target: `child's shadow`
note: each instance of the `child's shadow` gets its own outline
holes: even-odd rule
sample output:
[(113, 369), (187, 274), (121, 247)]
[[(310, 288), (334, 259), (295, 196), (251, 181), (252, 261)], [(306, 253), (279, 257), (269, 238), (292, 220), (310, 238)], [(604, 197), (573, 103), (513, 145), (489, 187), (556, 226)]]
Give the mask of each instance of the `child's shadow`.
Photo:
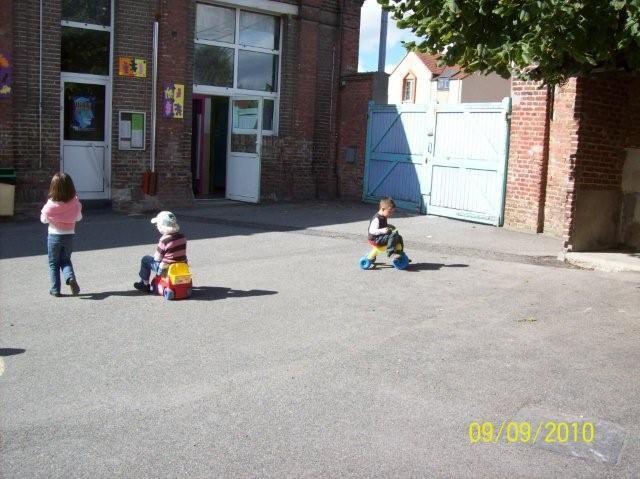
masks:
[(221, 287), (202, 286), (200, 287), (194, 287), (190, 300), (210, 301), (231, 298), (237, 298), (257, 296), (273, 295), (278, 293), (277, 291), (263, 290), (236, 290), (231, 288)]
[[(255, 296), (260, 296), (277, 294), (277, 291), (261, 290), (238, 290), (222, 287), (199, 286), (192, 289), (192, 295), (188, 300), (209, 301), (231, 298), (235, 298)], [(112, 296), (135, 297), (141, 297), (150, 296), (135, 290), (127, 290), (123, 291), (109, 291), (97, 293), (80, 294), (78, 298), (93, 300), (103, 300)]]
[(469, 266), (466, 264), (452, 264), (430, 263), (411, 263), (407, 266), (406, 271), (412, 272), (425, 271), (432, 271), (439, 270), (443, 268), (465, 268)]
[(118, 291), (108, 291), (96, 293), (82, 293), (77, 296), (81, 299), (98, 300), (103, 300), (107, 298), (112, 296), (135, 297), (142, 297), (147, 296), (146, 294), (136, 290), (132, 290)]
[[(466, 264), (453, 264), (429, 263), (410, 263), (405, 269), (404, 271), (412, 272), (427, 271), (434, 271), (439, 270), (443, 268), (464, 268), (469, 266)], [(394, 265), (387, 263), (375, 263), (373, 270), (394, 269)]]

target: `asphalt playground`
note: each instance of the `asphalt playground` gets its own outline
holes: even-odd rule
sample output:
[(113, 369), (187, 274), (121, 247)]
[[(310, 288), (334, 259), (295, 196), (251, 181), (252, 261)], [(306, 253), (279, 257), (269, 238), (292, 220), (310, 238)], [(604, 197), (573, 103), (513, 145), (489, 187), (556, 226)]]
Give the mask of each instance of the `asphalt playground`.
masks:
[(313, 202), (254, 205), (204, 205), (175, 212), (186, 236), (195, 289), (192, 299), (172, 302), (133, 290), (140, 257), (152, 253), (158, 236), (148, 216), (89, 211), (78, 227), (73, 260), (81, 290), (80, 296), (50, 297), (47, 284), (46, 227), (34, 221), (0, 223), (0, 476), (8, 478), (160, 477), (459, 478), (493, 477), (640, 478), (640, 274), (591, 271), (559, 262), (560, 240), (441, 218), (401, 213), (392, 220), (404, 237), (406, 250), (413, 262), (405, 272), (381, 263), (375, 270), (360, 271), (357, 260), (367, 251), (365, 229), (376, 207), (354, 203)]

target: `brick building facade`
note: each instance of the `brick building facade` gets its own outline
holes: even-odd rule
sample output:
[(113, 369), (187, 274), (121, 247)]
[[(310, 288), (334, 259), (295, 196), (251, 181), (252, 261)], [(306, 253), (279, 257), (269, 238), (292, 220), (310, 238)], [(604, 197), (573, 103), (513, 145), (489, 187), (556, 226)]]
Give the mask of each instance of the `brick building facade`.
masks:
[(634, 75), (617, 74), (572, 78), (565, 85), (550, 89), (533, 82), (514, 81), (510, 151), (505, 212), (505, 226), (564, 237), (564, 248), (569, 251), (598, 250), (619, 247), (640, 248), (640, 130), (635, 122), (640, 106), (640, 80)]
[[(23, 0), (10, 2), (0, 14), (0, 50), (12, 59), (13, 91), (0, 99), (0, 165), (17, 168), (16, 213), (30, 212), (43, 203), (52, 173), (69, 167), (78, 187), (77, 175), (91, 176), (91, 169), (97, 165), (105, 170), (94, 192), (84, 197), (111, 201), (115, 209), (138, 210), (189, 204), (198, 193), (195, 175), (203, 152), (196, 153), (194, 125), (207, 125), (208, 130), (197, 131), (203, 148), (213, 156), (213, 116), (197, 123), (193, 107), (199, 100), (208, 116), (213, 109), (210, 99), (216, 97), (233, 113), (227, 117), (237, 122), (235, 106), (248, 104), (230, 99), (250, 95), (262, 116), (259, 124), (276, 123), (269, 135), (262, 136), (259, 160), (259, 199), (323, 198), (336, 196), (340, 190), (338, 174), (338, 131), (341, 97), (346, 92), (340, 77), (356, 73), (361, 0), (208, 1), (182, 0), (98, 0), (86, 3), (89, 12), (98, 3), (113, 9), (105, 22), (76, 18), (65, 13), (65, 3), (80, 4), (64, 0)], [(226, 45), (208, 29), (200, 46), (197, 41), (199, 25), (220, 22), (218, 12), (236, 16), (235, 40), (231, 39), (228, 51), (235, 49), (235, 68), (256, 75), (249, 61), (237, 66), (243, 56), (260, 59), (273, 53), (276, 86), (269, 84), (262, 92), (242, 90), (238, 72), (231, 87), (195, 85), (197, 48), (220, 53)], [(100, 74), (64, 70), (70, 61), (63, 49), (68, 31), (81, 38), (109, 38), (109, 70)], [(98, 84), (91, 94), (83, 93), (87, 109), (100, 116), (101, 93), (105, 92), (105, 137), (95, 137), (95, 126), (87, 126), (81, 147), (77, 132), (83, 128), (65, 117), (64, 106), (71, 103), (76, 109), (79, 96), (72, 89), (92, 82)], [(152, 118), (153, 22), (157, 19), (159, 27), (157, 73), (155, 167), (157, 174), (157, 194), (145, 194), (142, 187), (143, 176), (150, 167)], [(126, 136), (120, 114), (128, 112), (144, 113), (144, 149), (121, 149), (120, 136)], [(183, 118), (164, 117), (164, 91), (166, 84), (184, 85)], [(147, 75), (138, 77), (119, 74), (119, 61), (126, 58), (146, 61)], [(275, 46), (264, 47), (265, 27), (271, 24), (279, 26), (273, 35)], [(247, 48), (238, 37), (247, 34), (255, 44)], [(199, 184), (210, 194), (214, 188), (205, 177)], [(240, 140), (253, 132), (239, 129)], [(87, 62), (86, 58), (75, 56), (71, 62)], [(267, 115), (271, 106), (277, 111), (272, 118)], [(207, 73), (218, 79), (221, 73)]]

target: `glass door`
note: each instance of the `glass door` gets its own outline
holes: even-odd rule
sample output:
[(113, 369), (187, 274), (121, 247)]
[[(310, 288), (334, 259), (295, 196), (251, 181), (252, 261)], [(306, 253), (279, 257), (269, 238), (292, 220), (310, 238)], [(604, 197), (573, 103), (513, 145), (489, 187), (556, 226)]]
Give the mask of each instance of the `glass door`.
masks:
[(107, 140), (107, 128), (109, 121), (108, 113), (110, 102), (108, 95), (108, 82), (95, 81), (91, 83), (67, 77), (62, 83), (62, 97), (61, 102), (63, 106), (62, 117), (62, 171), (71, 175), (74, 181), (77, 191), (84, 199), (97, 199), (108, 198), (107, 177), (108, 173), (107, 162), (109, 144)]
[(231, 97), (229, 142), (227, 160), (227, 187), (226, 192), (227, 198), (241, 201), (258, 203), (260, 195), (260, 161), (262, 138), (262, 102), (260, 97)]
[(110, 0), (61, 0), (61, 31), (60, 54), (61, 80), (61, 133), (61, 170), (71, 175), (81, 199), (110, 199), (110, 163), (112, 67), (114, 2)]

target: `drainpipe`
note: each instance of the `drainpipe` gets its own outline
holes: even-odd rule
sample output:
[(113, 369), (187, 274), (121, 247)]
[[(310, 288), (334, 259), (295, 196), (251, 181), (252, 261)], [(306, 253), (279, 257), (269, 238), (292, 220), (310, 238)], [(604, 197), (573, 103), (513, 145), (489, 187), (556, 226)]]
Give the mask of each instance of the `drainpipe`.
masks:
[(42, 66), (43, 44), (43, 2), (44, 1), (40, 0), (39, 7), (39, 12), (40, 16), (39, 21), (40, 32), (39, 33), (39, 169), (42, 169), (43, 165), (42, 131)]
[(158, 33), (159, 25), (158, 21), (154, 21), (153, 28), (153, 47), (152, 60), (153, 64), (152, 75), (152, 90), (151, 113), (151, 128), (150, 151), (150, 170), (153, 174), (155, 170), (156, 138), (156, 131), (157, 87), (157, 70), (158, 48)]
[[(337, 50), (334, 44), (332, 56), (332, 75), (331, 79), (332, 85), (331, 92), (331, 107), (333, 107), (334, 86), (336, 82), (341, 82), (341, 78), (343, 73), (342, 65), (343, 51), (342, 51), (345, 5), (345, 0), (341, 0), (340, 17), (338, 32), (338, 36), (336, 40)], [(331, 140), (334, 146), (333, 163), (333, 172), (335, 180), (335, 192), (339, 199), (342, 195), (341, 178), (340, 170), (338, 166), (338, 162), (340, 157), (340, 150), (339, 146), (340, 134), (339, 130), (340, 118), (341, 93), (338, 87), (335, 100), (336, 106), (335, 120), (333, 123), (334, 126), (331, 132)], [(333, 115), (330, 111), (330, 122), (333, 121)], [(337, 65), (337, 79), (334, 77), (336, 70)]]

